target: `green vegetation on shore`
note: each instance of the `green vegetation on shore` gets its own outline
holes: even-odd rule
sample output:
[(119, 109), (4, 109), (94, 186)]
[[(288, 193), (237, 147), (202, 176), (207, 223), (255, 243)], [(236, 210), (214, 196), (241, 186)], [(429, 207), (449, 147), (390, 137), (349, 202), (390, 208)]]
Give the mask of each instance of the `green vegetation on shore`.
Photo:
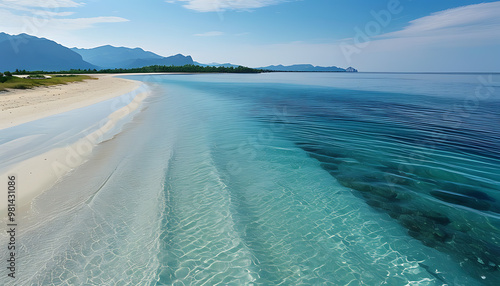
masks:
[(82, 81), (86, 79), (92, 79), (92, 77), (85, 75), (77, 75), (63, 76), (57, 75), (50, 78), (43, 78), (44, 76), (38, 73), (31, 75), (31, 78), (21, 78), (13, 76), (10, 72), (5, 72), (5, 74), (0, 73), (0, 91), (8, 89), (29, 89), (34, 87), (43, 86), (48, 86), (52, 85), (65, 84), (72, 82)]
[(205, 67), (197, 65), (169, 66), (154, 65), (140, 68), (122, 69), (104, 69), (100, 70), (94, 69), (74, 69), (67, 71), (48, 72), (42, 71), (33, 71), (17, 70), (12, 74), (83, 74), (106, 73), (157, 73), (170, 72), (193, 73), (255, 73), (268, 72), (266, 71), (240, 66), (235, 68), (233, 67), (225, 67), (221, 66), (217, 67), (213, 66), (207, 66)]
[[(0, 91), (8, 89), (27, 89), (39, 86), (44, 86), (61, 84), (65, 84), (70, 82), (81, 81), (85, 79), (89, 79), (92, 77), (82, 74), (129, 73), (161, 73), (168, 72), (191, 73), (259, 73), (268, 71), (249, 68), (241, 66), (237, 67), (209, 66), (204, 67), (197, 65), (171, 66), (166, 66), (154, 65), (140, 68), (122, 69), (104, 69), (100, 70), (94, 69), (74, 69), (67, 71), (59, 71), (55, 72), (18, 70), (11, 72), (0, 73)], [(47, 79), (43, 74), (59, 74)], [(26, 78), (20, 78), (12, 75), (30, 75)], [(58, 75), (60, 74), (67, 74), (65, 75)]]

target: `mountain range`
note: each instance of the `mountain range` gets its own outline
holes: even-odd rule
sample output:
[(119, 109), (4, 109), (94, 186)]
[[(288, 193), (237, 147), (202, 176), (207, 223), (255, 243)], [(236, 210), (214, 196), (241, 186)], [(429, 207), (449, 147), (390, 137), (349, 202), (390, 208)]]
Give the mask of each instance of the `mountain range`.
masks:
[(181, 66), (189, 64), (195, 64), (191, 56), (186, 56), (179, 54), (168, 57), (163, 57), (152, 52), (146, 51), (140, 48), (134, 48), (134, 49), (122, 47), (115, 47), (108, 45), (89, 49), (72, 48), (71, 50), (81, 55), (85, 61), (92, 63), (102, 68), (108, 69), (121, 68), (127, 69), (132, 68), (137, 68), (154, 65), (164, 65), (168, 66), (172, 65), (177, 66)]
[[(4, 33), (0, 33), (0, 71), (13, 71), (17, 70), (38, 71), (58, 71), (74, 69), (113, 69), (117, 68), (128, 69), (154, 65), (177, 66), (189, 65), (235, 67), (239, 66), (230, 63), (220, 64), (216, 63), (204, 64), (193, 61), (192, 57), (179, 54), (167, 57), (161, 56), (152, 52), (137, 48), (116, 47), (109, 45), (88, 49), (76, 48), (68, 48), (51, 40), (28, 35), (27, 34), (11, 35)], [(287, 66), (280, 65), (263, 67), (257, 69), (277, 71), (301, 71), (308, 72), (313, 71), (336, 72), (358, 72), (353, 68), (346, 69), (335, 67), (323, 67), (304, 64)]]
[(0, 71), (7, 71), (21, 70), (34, 71), (57, 71), (75, 69), (92, 69), (137, 68), (154, 65), (181, 66), (195, 63), (191, 57), (180, 54), (168, 57), (164, 57), (151, 52), (145, 51), (139, 47), (134, 49), (122, 47), (114, 47), (109, 45), (88, 49), (68, 48), (55, 42), (54, 41), (25, 34), (11, 35), (4, 33), (0, 33)]
[(236, 65), (229, 63), (219, 64), (221, 63), (213, 63), (205, 64), (197, 62), (194, 62), (195, 65), (197, 65), (205, 67), (211, 66), (218, 67), (231, 67), (236, 68), (241, 65)]
[(263, 67), (257, 68), (260, 69), (274, 71), (300, 72), (357, 72), (357, 70), (351, 67), (345, 69), (334, 66), (327, 67), (315, 66), (314, 66), (310, 64), (299, 64), (295, 65), (286, 66), (280, 65), (274, 65)]
[(0, 33), (0, 71), (13, 71), (17, 69), (22, 70), (38, 70), (53, 71), (75, 69), (94, 69), (98, 67), (88, 62), (84, 61), (80, 55), (61, 45), (53, 41), (24, 34), (12, 36), (4, 33)]

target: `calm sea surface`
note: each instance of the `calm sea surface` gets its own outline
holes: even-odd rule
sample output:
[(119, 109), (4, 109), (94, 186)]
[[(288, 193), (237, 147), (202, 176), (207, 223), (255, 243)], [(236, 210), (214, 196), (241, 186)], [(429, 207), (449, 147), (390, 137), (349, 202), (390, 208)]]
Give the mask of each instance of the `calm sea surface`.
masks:
[(253, 75), (219, 74), (184, 75), (127, 76), (146, 83), (152, 91), (141, 112), (115, 136), (97, 147), (92, 158), (35, 201), (33, 214), (25, 219), (30, 228), (21, 235), (24, 254), (20, 255), (19, 285), (75, 284), (96, 285), (374, 285), (500, 285), (500, 75), (437, 74), (303, 73), (270, 73)]

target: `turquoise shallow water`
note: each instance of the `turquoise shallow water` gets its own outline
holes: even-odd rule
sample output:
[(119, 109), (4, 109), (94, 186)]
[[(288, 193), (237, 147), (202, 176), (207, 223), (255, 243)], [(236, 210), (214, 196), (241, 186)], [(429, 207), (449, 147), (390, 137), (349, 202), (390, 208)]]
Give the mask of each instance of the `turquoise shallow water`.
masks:
[[(129, 93), (93, 105), (62, 113), (50, 116), (13, 127), (0, 130), (0, 171), (25, 160), (44, 153), (55, 148), (60, 148), (73, 143), (99, 129), (108, 121), (107, 117), (112, 113), (128, 105), (137, 94), (146, 90), (146, 85), (139, 88)], [(104, 136), (95, 140), (97, 143), (108, 139), (120, 131), (123, 125), (128, 122), (132, 115), (118, 122), (113, 129)]]
[(182, 75), (129, 77), (146, 82), (153, 92), (140, 113), (113, 138), (100, 144), (91, 159), (35, 201), (32, 212), (24, 218), (26, 227), (20, 235), (21, 244), (19, 285), (299, 285), (497, 285), (500, 281), (500, 223), (500, 147), (498, 75), (465, 75), (277, 73), (254, 75)]

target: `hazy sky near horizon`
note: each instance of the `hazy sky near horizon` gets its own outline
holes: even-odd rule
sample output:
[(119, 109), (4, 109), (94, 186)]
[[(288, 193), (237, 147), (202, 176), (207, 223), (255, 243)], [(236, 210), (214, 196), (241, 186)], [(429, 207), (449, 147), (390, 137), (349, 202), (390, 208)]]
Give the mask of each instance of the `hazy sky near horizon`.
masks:
[(0, 31), (12, 34), (24, 33), (53, 40), (68, 47), (90, 48), (108, 44), (116, 46), (138, 47), (166, 56), (179, 53), (192, 56), (194, 60), (204, 63), (214, 62), (239, 64), (252, 67), (280, 64), (288, 65), (309, 63), (314, 65), (347, 67), (352, 66), (362, 71), (441, 72), (500, 72), (500, 1), (428, 0), (154, 0), (143, 1), (85, 0), (0, 0)]

